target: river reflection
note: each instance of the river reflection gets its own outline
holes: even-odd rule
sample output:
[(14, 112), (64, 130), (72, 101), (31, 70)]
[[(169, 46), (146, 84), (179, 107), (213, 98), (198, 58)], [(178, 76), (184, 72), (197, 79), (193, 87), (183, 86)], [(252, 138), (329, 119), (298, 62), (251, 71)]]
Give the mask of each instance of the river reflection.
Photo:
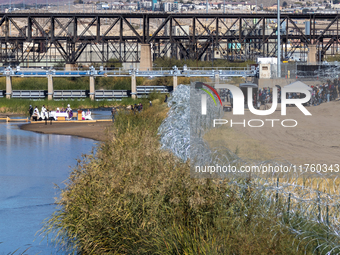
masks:
[(41, 134), (20, 130), (17, 123), (13, 124), (0, 123), (0, 254), (7, 254), (14, 251), (19, 248), (18, 254), (30, 246), (30, 249), (24, 254), (60, 254), (54, 246), (35, 234), (42, 227), (41, 222), (52, 214), (55, 209), (54, 198), (59, 195), (56, 189), (54, 189), (54, 183), (63, 187), (62, 182), (68, 178), (71, 168), (76, 165), (76, 159), (80, 157), (82, 153), (90, 153), (95, 141), (89, 139), (60, 135), (49, 135)]

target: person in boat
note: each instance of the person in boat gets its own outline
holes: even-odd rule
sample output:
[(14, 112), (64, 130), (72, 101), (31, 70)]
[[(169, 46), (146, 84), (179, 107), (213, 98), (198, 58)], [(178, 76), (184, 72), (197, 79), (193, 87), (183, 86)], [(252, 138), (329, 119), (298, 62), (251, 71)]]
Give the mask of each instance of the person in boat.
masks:
[(56, 113), (60, 113), (60, 109), (58, 108), (57, 107)]

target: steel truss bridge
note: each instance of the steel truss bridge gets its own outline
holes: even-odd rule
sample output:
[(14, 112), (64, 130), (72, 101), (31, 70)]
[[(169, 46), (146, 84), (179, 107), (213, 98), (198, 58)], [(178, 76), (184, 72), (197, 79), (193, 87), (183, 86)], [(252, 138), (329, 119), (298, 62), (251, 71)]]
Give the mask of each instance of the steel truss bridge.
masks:
[[(236, 60), (256, 59), (256, 57), (271, 57), (276, 56), (277, 52), (276, 40), (277, 34), (275, 26), (276, 20), (276, 14), (183, 14), (157, 13), (117, 13), (111, 14), (99, 13), (0, 13), (0, 62), (6, 65), (30, 65), (30, 63), (54, 63), (63, 62), (67, 64), (96, 63), (104, 63), (111, 59), (122, 62), (139, 63), (141, 54), (141, 44), (151, 44), (152, 59), (167, 57), (198, 60), (217, 58)], [(339, 42), (339, 14), (286, 14), (282, 13), (280, 22), (282, 26), (281, 31), (282, 59), (289, 59), (295, 54), (299, 54), (305, 60), (309, 45), (315, 45), (320, 62), (326, 54), (338, 54)], [(306, 30), (305, 26), (306, 22), (310, 24)]]

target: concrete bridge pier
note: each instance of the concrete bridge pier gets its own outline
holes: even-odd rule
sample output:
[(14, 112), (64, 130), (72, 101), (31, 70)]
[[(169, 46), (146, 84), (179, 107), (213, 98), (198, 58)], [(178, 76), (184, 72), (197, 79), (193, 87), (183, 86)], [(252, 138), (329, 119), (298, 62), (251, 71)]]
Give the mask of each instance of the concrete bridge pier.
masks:
[(92, 74), (89, 78), (90, 82), (90, 99), (93, 101), (95, 98), (95, 78)]
[(137, 94), (136, 81), (136, 76), (134, 72), (133, 72), (131, 76), (131, 96), (134, 100), (135, 99), (137, 98)]
[(8, 75), (6, 77), (6, 98), (9, 99), (11, 98), (12, 94), (12, 77)]
[(216, 73), (214, 77), (215, 84), (219, 84), (219, 73)]
[(178, 85), (178, 81), (177, 77), (178, 79), (177, 75), (174, 75), (173, 78), (173, 90), (175, 90)]
[(52, 75), (49, 75), (47, 76), (48, 80), (48, 100), (52, 100), (53, 98), (54, 89), (53, 88), (53, 80)]
[(140, 64), (140, 68), (138, 68), (142, 71), (150, 71), (152, 70), (152, 66), (151, 49), (151, 45), (149, 44), (141, 44), (141, 49)]
[[(307, 59), (307, 63), (311, 64), (314, 63), (314, 65), (317, 61), (317, 52), (316, 45), (311, 44), (309, 45), (308, 46), (308, 52)], [(321, 59), (318, 60), (321, 61)]]

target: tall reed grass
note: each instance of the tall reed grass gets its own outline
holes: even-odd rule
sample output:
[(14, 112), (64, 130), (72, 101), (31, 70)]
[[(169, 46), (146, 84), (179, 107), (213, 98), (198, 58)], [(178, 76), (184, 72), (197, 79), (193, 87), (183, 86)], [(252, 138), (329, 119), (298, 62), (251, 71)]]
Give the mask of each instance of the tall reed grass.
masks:
[(54, 231), (58, 237), (55, 241), (60, 245), (73, 249), (74, 253), (87, 254), (290, 254), (303, 254), (297, 248), (299, 242), (294, 242), (294, 238), (287, 229), (278, 224), (282, 208), (272, 206), (266, 202), (264, 195), (252, 192), (251, 188), (244, 189), (228, 184), (228, 180), (194, 179), (190, 178), (189, 162), (182, 162), (171, 153), (160, 149), (157, 130), (167, 113), (167, 107), (163, 104), (159, 106), (153, 106), (139, 113), (118, 114), (113, 127), (107, 133), (107, 141), (99, 145), (95, 154), (85, 155), (71, 173), (65, 187), (61, 189), (61, 196), (57, 201), (59, 208), (45, 223), (42, 232), (45, 236)]

